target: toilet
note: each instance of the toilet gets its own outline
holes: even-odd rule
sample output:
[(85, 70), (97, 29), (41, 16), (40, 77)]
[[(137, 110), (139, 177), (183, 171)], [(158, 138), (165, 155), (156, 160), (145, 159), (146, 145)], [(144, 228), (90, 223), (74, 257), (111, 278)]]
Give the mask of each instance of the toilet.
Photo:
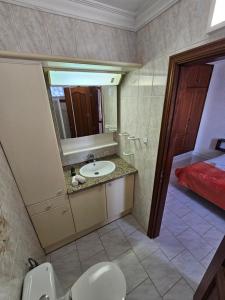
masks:
[(109, 262), (103, 262), (95, 265), (90, 268), (77, 280), (69, 291), (64, 295), (63, 291), (54, 272), (53, 266), (49, 263), (44, 263), (35, 268), (27, 273), (24, 280), (22, 300), (124, 300), (126, 295), (126, 283), (125, 278), (122, 272), (116, 264)]

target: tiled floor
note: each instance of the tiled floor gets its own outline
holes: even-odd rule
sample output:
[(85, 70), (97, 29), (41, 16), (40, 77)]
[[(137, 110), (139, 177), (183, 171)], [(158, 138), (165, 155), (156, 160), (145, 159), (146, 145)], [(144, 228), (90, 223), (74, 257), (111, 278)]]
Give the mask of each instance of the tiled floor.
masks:
[(160, 237), (154, 240), (148, 239), (139, 225), (131, 215), (127, 216), (108, 225), (52, 253), (49, 257), (62, 284), (67, 289), (91, 266), (99, 262), (106, 261), (113, 261), (119, 265), (125, 276), (127, 284), (127, 300), (156, 300), (160, 299), (173, 300), (181, 299), (186, 300), (192, 299), (194, 292), (214, 254), (217, 247), (225, 233), (225, 218), (222, 212), (190, 192), (183, 190), (176, 185), (176, 181), (172, 173)]

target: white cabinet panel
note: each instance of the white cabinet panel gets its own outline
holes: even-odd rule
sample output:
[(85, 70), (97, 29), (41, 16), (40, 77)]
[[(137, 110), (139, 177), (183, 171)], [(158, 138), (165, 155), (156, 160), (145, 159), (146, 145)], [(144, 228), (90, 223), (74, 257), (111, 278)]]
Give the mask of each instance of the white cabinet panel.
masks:
[(40, 64), (24, 63), (6, 63), (0, 62), (0, 89), (1, 93), (0, 110), (0, 139), (18, 185), (26, 205), (33, 204), (65, 193), (65, 183), (59, 151), (54, 127), (42, 68)]
[(134, 175), (130, 175), (110, 182), (106, 184), (106, 188), (107, 208), (108, 218), (112, 218), (117, 216), (124, 212), (125, 211), (131, 209), (133, 206), (133, 199), (134, 179)]
[(40, 213), (32, 216), (31, 218), (39, 238), (41, 243), (44, 248), (48, 247), (67, 238), (74, 234), (75, 234), (75, 230), (71, 211), (69, 205), (63, 205), (45, 212)]
[(100, 185), (93, 188), (88, 189), (88, 190), (72, 194), (69, 197), (76, 228), (77, 232), (88, 229), (95, 225), (102, 223), (106, 220), (106, 204), (105, 189), (105, 185)]

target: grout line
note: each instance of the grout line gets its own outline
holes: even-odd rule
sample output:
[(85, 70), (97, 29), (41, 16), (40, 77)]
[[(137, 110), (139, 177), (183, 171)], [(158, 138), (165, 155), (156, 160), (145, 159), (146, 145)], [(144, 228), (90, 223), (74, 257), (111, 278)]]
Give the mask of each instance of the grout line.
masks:
[[(148, 278), (156, 290), (162, 299), (163, 295), (162, 297), (161, 294), (158, 289), (154, 282), (153, 281), (150, 277), (150, 276), (147, 271), (145, 266), (143, 265), (143, 261), (148, 258), (149, 257), (147, 257), (142, 260), (140, 260), (136, 254), (135, 254), (139, 262), (140, 263), (147, 274), (148, 276)], [(154, 253), (155, 253), (160, 249), (158, 249), (154, 251), (149, 255), (154, 255)]]
[(161, 294), (160, 294), (154, 285), (154, 284), (149, 277), (148, 273), (146, 271), (146, 273), (148, 277), (149, 278), (146, 278), (140, 283), (135, 287), (129, 291), (126, 295), (128, 296), (129, 295), (133, 292), (145, 282), (150, 280), (151, 283), (156, 290), (159, 296), (162, 298)]

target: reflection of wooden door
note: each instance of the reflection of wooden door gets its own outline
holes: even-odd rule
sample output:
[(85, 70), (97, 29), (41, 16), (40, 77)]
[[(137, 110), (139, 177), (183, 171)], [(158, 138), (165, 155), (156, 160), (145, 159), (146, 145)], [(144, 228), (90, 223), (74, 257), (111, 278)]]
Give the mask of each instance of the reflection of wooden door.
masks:
[(100, 89), (93, 87), (78, 87), (76, 88), (66, 88), (64, 89), (70, 127), (71, 133), (71, 137), (79, 137), (102, 133), (102, 128), (101, 124), (102, 120), (101, 111), (101, 98)]
[(193, 299), (196, 300), (225, 300), (225, 236), (223, 240), (224, 241), (222, 241), (207, 270), (195, 294)]
[(203, 110), (212, 72), (213, 66), (209, 65), (195, 65), (191, 66), (185, 66), (181, 67), (181, 71), (180, 76), (177, 94), (177, 105), (175, 113), (175, 118), (173, 130), (174, 148), (174, 155), (178, 155), (193, 150), (195, 145), (200, 123)]

